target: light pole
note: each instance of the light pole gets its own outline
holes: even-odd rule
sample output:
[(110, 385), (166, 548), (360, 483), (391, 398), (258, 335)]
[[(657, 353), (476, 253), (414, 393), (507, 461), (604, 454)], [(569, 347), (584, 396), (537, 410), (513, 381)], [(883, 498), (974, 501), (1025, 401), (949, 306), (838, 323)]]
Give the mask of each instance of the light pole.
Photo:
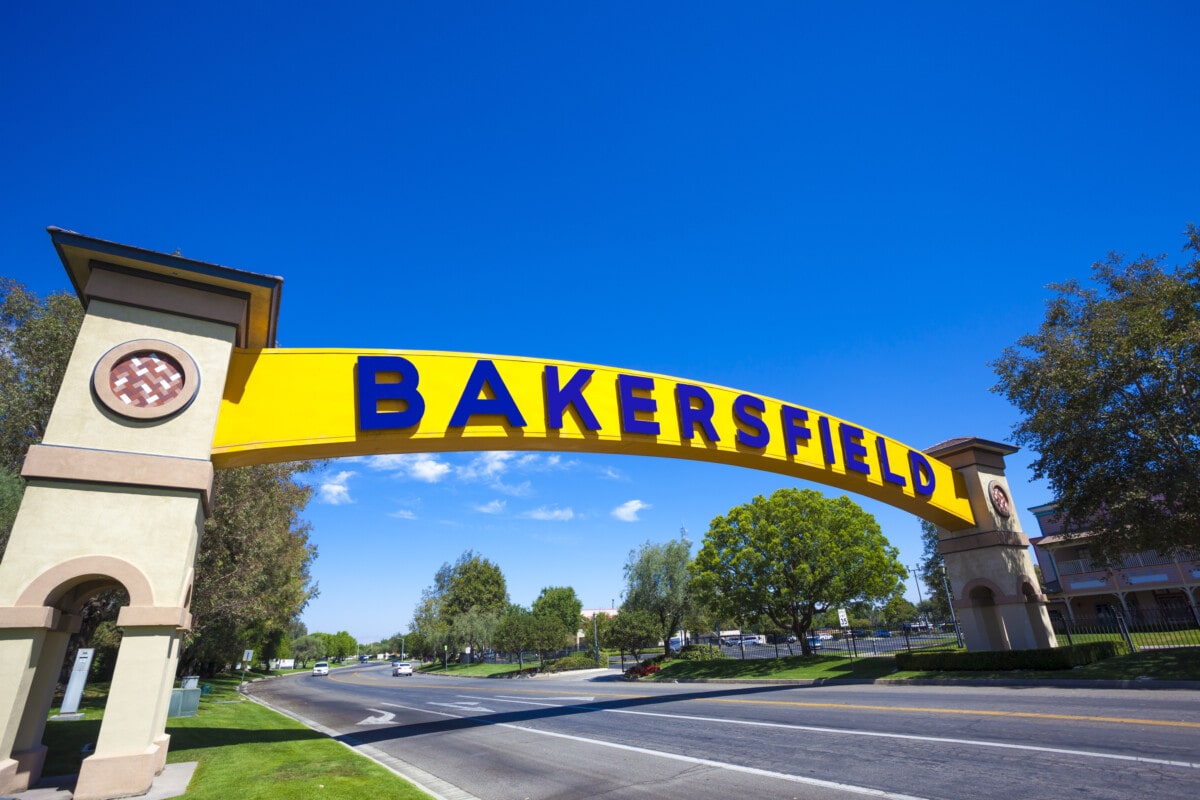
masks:
[(953, 599), (948, 587), (947, 574), (944, 562), (941, 566), (941, 570), (944, 588), (946, 595), (949, 608), (956, 635), (957, 644), (960, 649), (964, 645), (961, 631), (957, 622), (953, 604)]
[(919, 615), (920, 613), (920, 607), (923, 603), (923, 600), (920, 588), (920, 564), (913, 566), (914, 574), (914, 582), (916, 586), (919, 601), (918, 605)]
[(597, 618), (599, 614), (598, 610), (593, 613), (593, 634), (595, 657), (595, 661), (598, 667), (600, 663), (600, 647), (598, 637), (598, 625)]

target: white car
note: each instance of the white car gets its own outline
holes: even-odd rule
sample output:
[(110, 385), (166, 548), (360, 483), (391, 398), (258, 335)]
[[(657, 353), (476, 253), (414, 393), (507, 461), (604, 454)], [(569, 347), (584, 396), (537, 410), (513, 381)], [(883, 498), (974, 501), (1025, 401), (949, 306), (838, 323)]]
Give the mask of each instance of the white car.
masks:
[(317, 676), (329, 676), (329, 663), (324, 661), (320, 661), (315, 663), (312, 671), (312, 675)]
[(413, 664), (407, 662), (393, 662), (392, 676), (402, 676), (406, 675), (410, 676), (414, 674)]

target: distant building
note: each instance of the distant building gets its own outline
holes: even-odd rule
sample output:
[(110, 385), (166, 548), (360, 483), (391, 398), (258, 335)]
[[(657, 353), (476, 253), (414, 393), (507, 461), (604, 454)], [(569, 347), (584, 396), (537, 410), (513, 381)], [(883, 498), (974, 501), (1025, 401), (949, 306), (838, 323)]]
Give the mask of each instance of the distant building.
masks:
[(1093, 560), (1090, 534), (1083, 532), (1066, 535), (1055, 503), (1029, 509), (1036, 517), (1042, 536), (1030, 540), (1041, 572), (1050, 615), (1069, 619), (1102, 620), (1121, 614), (1125, 619), (1200, 624), (1200, 552), (1186, 552), (1173, 557), (1150, 551), (1129, 554), (1110, 569)]

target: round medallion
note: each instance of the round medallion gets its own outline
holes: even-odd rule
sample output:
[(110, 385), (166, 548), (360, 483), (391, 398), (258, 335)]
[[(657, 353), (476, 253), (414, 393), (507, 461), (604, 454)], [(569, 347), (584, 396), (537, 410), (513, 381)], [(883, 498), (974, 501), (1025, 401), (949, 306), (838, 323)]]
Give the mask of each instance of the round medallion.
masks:
[(988, 487), (988, 495), (992, 505), (997, 514), (1006, 518), (1011, 515), (1012, 508), (1011, 501), (1005, 488), (999, 481), (992, 481)]
[(183, 391), (185, 383), (182, 369), (172, 357), (154, 352), (138, 352), (125, 355), (109, 371), (109, 387), (113, 394), (125, 404), (140, 408), (163, 406)]
[(166, 342), (151, 340), (137, 340), (122, 344), (109, 351), (96, 366), (93, 377), (93, 389), (98, 400), (110, 410), (123, 416), (138, 419), (156, 419), (166, 417), (183, 410), (195, 396), (199, 385), (199, 375), (194, 360), (181, 349)]

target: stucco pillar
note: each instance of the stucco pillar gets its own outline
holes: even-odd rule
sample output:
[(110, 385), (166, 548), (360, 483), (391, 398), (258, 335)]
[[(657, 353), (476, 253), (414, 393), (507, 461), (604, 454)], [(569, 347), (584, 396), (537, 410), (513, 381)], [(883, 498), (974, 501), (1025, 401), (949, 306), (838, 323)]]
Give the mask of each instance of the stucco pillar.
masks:
[(42, 442), (29, 449), (22, 471), (27, 486), (0, 572), (0, 793), (25, 790), (40, 773), (41, 729), (30, 722), (41, 715), (62, 662), (65, 641), (57, 627), (61, 611), (73, 611), (96, 592), (121, 586), (131, 599), (116, 621), (123, 635), (95, 754), (84, 760), (74, 794), (75, 800), (102, 800), (145, 793), (165, 762), (168, 740), (164, 728), (182, 634), (189, 626), (194, 561), (212, 497), (211, 449), (232, 349), (272, 346), (280, 280), (93, 239), (52, 228), (51, 237), (87, 310)]
[(1029, 541), (1023, 532), (1005, 475), (1005, 456), (1017, 451), (1012, 446), (976, 438), (962, 438), (948, 441), (924, 451), (950, 465), (962, 479), (977, 523), (975, 527), (952, 532), (938, 528), (939, 546), (955, 594), (951, 601), (961, 622), (968, 650), (1046, 649), (1057, 645), (1029, 553)]

